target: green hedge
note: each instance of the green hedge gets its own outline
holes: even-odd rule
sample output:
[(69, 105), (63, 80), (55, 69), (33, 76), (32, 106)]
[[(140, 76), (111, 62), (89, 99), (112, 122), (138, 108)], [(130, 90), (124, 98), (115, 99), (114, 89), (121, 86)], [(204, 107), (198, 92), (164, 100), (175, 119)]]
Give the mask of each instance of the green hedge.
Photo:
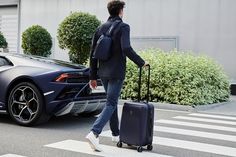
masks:
[(93, 36), (97, 27), (101, 24), (99, 20), (96, 17), (96, 16), (81, 12), (74, 12), (64, 19), (61, 24), (60, 24), (58, 29), (57, 36), (59, 43), (60, 48), (69, 50), (69, 56), (71, 61), (75, 63), (83, 64), (86, 63), (87, 59), (89, 58), (91, 42)]
[(1, 31), (0, 33), (0, 48), (7, 48), (8, 44), (6, 40), (6, 39), (2, 33)]
[(46, 29), (41, 26), (37, 25), (33, 25), (24, 31), (22, 35), (22, 47), (25, 54), (29, 54), (41, 56), (47, 57), (48, 56), (51, 54), (52, 42), (52, 38), (50, 34)]
[[(197, 56), (191, 53), (188, 53), (173, 51), (167, 53), (157, 49), (151, 49), (140, 52), (141, 56), (150, 63), (151, 67), (151, 96), (150, 94), (151, 101), (157, 101), (177, 104), (188, 105), (198, 105), (215, 103), (220, 102), (227, 101), (229, 97), (229, 82), (228, 78), (225, 74), (221, 66), (219, 65), (213, 60), (208, 57), (204, 56)], [(122, 99), (137, 99), (137, 92), (138, 86), (137, 82), (138, 78), (138, 68), (130, 61), (128, 61), (127, 66), (126, 80), (124, 86), (122, 94)], [(141, 94), (143, 99), (145, 98), (146, 90), (146, 85), (144, 80), (142, 84), (143, 89)], [(147, 70), (142, 72), (147, 75)], [(145, 78), (145, 75), (142, 77)]]

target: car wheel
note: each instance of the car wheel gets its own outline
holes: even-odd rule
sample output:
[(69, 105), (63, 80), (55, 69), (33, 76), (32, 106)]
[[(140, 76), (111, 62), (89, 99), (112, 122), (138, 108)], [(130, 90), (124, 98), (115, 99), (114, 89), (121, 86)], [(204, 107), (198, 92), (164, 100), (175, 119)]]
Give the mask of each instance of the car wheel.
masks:
[(42, 123), (48, 120), (49, 120), (50, 116), (46, 114), (45, 109), (44, 100), (42, 95), (38, 89), (34, 84), (27, 82), (22, 82), (15, 86), (10, 92), (10, 94), (8, 98), (8, 111), (12, 119), (17, 123), (24, 126), (31, 126), (33, 125)]

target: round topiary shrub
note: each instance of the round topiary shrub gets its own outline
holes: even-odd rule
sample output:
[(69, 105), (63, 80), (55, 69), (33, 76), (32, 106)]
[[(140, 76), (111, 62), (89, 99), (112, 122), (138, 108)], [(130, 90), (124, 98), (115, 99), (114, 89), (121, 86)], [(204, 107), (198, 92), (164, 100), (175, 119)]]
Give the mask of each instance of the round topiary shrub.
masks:
[(8, 44), (6, 40), (6, 39), (2, 33), (1, 31), (0, 33), (0, 48), (5, 48), (3, 49), (7, 48)]
[(50, 34), (46, 29), (41, 26), (37, 25), (33, 25), (24, 31), (22, 35), (22, 47), (25, 54), (29, 54), (41, 56), (47, 57), (48, 56), (51, 54), (52, 42), (52, 38)]
[[(229, 99), (229, 80), (223, 70), (221, 66), (217, 64), (214, 60), (208, 57), (204, 56), (195, 56), (194, 54), (174, 51), (166, 53), (160, 50), (154, 49), (141, 51), (140, 55), (144, 58), (150, 63), (151, 67), (151, 72), (150, 97), (151, 101), (157, 101), (177, 104), (188, 105), (197, 105), (208, 104), (226, 101)], [(138, 71), (137, 67), (130, 61), (128, 61), (127, 66), (126, 80), (123, 88), (122, 97), (124, 99), (137, 99), (137, 92), (138, 86), (137, 82), (138, 78)], [(147, 81), (143, 80), (141, 94), (143, 100), (146, 96), (146, 82)], [(147, 71), (144, 70), (143, 73), (147, 75)]]
[(75, 63), (83, 64), (86, 63), (87, 59), (88, 59), (90, 50), (91, 42), (93, 35), (95, 32), (96, 28), (100, 25), (100, 21), (96, 18), (96, 16), (86, 13), (78, 12), (74, 12), (63, 20), (58, 29), (58, 36), (57, 36), (59, 43), (60, 48), (65, 49), (69, 49), (69, 56), (71, 61)]

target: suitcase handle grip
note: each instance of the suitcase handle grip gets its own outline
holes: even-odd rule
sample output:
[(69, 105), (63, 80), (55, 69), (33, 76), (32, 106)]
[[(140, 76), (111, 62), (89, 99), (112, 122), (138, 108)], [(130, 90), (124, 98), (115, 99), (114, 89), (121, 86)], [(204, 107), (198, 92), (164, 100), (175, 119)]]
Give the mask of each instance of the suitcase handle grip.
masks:
[[(141, 98), (141, 86), (142, 78), (141, 80), (142, 74), (142, 68), (141, 66), (139, 70), (139, 74), (138, 89), (138, 102), (140, 102)], [(146, 101), (148, 104), (149, 100), (149, 95), (150, 81), (150, 65), (147, 65), (148, 69), (148, 73), (147, 88), (147, 97)]]

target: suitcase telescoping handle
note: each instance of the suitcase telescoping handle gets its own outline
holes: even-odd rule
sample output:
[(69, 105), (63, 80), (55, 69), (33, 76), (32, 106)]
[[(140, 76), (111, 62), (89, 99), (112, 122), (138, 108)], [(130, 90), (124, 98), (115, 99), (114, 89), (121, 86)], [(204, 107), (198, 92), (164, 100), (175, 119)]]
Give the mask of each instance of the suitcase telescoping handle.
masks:
[[(142, 75), (142, 68), (141, 66), (139, 70), (139, 74), (138, 89), (138, 102), (140, 102), (141, 98), (141, 89)], [(150, 65), (147, 65), (148, 69), (148, 73), (147, 86), (147, 93), (146, 100), (148, 104), (149, 101), (149, 93), (150, 79)]]

